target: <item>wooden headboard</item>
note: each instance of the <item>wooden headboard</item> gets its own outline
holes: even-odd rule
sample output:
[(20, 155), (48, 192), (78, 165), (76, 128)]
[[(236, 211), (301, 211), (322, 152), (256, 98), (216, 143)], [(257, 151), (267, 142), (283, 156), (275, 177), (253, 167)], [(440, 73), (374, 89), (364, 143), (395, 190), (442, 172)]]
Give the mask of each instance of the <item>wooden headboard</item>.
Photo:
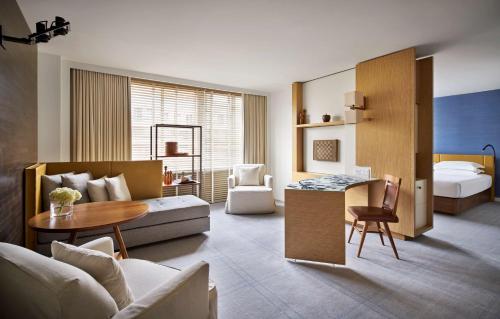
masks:
[(492, 176), (491, 199), (493, 202), (495, 198), (495, 165), (494, 156), (490, 155), (480, 155), (458, 154), (433, 154), (433, 162), (435, 163), (443, 161), (465, 161), (477, 163), (483, 165), (484, 167), (485, 174)]

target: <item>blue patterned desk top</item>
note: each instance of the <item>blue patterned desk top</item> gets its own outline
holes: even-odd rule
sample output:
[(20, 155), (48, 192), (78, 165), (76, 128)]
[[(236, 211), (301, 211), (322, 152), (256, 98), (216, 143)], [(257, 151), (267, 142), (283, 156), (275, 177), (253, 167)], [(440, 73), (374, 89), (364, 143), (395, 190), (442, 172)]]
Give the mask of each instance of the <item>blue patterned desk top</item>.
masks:
[(368, 180), (359, 177), (340, 174), (342, 175), (330, 175), (312, 179), (305, 179), (298, 182), (287, 185), (287, 189), (313, 190), (326, 191), (330, 191), (345, 192), (346, 188), (354, 184), (367, 182)]

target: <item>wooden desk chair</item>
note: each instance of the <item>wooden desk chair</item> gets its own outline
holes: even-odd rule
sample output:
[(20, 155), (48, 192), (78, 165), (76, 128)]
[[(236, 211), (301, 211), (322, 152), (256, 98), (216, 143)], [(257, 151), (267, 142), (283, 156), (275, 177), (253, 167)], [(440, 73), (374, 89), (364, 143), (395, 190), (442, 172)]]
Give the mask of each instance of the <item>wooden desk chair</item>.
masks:
[[(400, 187), (401, 183), (401, 178), (388, 175), (384, 175), (385, 185), (384, 197), (382, 207), (354, 206), (349, 206), (348, 211), (354, 218), (348, 241), (349, 244), (350, 242), (355, 228), (361, 235), (361, 239), (357, 253), (357, 257), (360, 257), (361, 252), (367, 232), (379, 234), (381, 242), (385, 247), (383, 236), (384, 230), (381, 228), (380, 223), (384, 223), (385, 233), (388, 237), (395, 255), (398, 260), (399, 258), (388, 223), (396, 223), (399, 221), (396, 213)], [(361, 231), (356, 225), (359, 221), (365, 222)], [(368, 231), (369, 226), (375, 224), (376, 224), (376, 231), (372, 230)]]

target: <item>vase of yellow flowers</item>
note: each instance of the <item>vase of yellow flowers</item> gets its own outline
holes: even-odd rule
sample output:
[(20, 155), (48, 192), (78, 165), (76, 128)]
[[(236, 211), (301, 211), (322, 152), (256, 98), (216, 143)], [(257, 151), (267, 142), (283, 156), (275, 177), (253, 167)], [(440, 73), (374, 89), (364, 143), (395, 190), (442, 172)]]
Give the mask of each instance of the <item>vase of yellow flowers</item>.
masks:
[(82, 195), (78, 190), (74, 190), (70, 188), (66, 187), (58, 188), (49, 193), (50, 202), (50, 216), (53, 217), (70, 216), (73, 212), (73, 206), (74, 202), (80, 199)]

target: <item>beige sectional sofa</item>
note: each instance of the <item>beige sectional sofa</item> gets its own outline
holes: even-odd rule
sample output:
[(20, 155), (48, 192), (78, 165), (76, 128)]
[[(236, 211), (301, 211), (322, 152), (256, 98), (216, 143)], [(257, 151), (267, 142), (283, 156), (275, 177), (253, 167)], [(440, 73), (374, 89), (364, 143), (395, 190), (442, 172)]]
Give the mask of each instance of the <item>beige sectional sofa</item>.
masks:
[[(149, 205), (149, 213), (143, 218), (124, 224), (120, 226), (123, 238), (128, 248), (145, 244), (199, 233), (210, 230), (210, 213), (209, 204), (196, 196), (189, 195), (174, 197), (162, 197), (162, 161), (109, 161), (107, 162), (73, 162), (39, 163), (29, 167), (25, 170), (25, 224), (27, 225), (30, 218), (42, 211), (42, 195), (41, 176), (73, 172), (77, 173), (90, 171), (95, 179), (105, 176), (114, 176), (123, 173), (133, 200), (141, 200)], [(36, 233), (26, 225), (26, 247), (34, 249), (44, 254), (48, 254), (51, 240), (66, 240), (70, 234), (58, 233)], [(102, 236), (109, 236), (114, 237), (112, 228), (105, 228), (78, 233), (77, 243), (81, 244)]]

